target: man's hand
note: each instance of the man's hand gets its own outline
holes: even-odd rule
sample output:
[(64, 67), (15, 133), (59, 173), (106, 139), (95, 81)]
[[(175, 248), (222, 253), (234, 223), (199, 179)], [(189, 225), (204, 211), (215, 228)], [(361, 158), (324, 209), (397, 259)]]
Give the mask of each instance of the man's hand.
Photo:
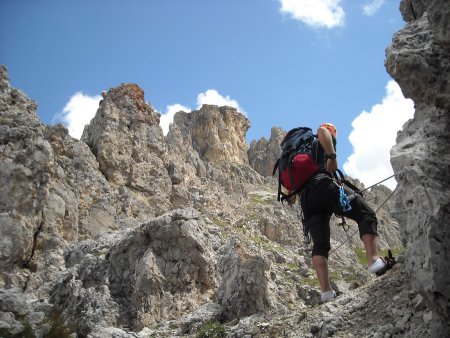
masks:
[(335, 159), (329, 159), (328, 158), (326, 168), (327, 166), (327, 171), (331, 174), (332, 174), (337, 170), (338, 166), (337, 160)]

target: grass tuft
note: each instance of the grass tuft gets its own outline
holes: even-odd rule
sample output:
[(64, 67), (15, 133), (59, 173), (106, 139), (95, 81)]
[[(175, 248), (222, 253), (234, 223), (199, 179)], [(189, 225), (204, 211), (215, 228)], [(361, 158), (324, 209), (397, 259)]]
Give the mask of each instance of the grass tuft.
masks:
[(76, 327), (73, 323), (66, 324), (60, 313), (54, 312), (47, 318), (47, 321), (51, 326), (49, 331), (43, 335), (43, 338), (71, 338), (73, 333), (76, 331)]
[(199, 330), (196, 336), (196, 338), (225, 338), (227, 334), (226, 333), (225, 327), (219, 323), (215, 322), (216, 323), (208, 323), (202, 326)]

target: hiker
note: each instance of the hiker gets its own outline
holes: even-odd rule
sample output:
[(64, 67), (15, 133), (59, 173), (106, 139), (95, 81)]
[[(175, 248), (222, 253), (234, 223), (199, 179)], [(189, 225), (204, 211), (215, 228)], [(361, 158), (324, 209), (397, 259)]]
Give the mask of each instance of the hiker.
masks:
[[(304, 184), (299, 193), (300, 201), (304, 216), (304, 225), (309, 232), (313, 240), (312, 257), (312, 263), (317, 275), (322, 293), (321, 300), (324, 304), (336, 297), (336, 292), (332, 289), (329, 278), (328, 255), (331, 248), (330, 243), (330, 227), (329, 222), (333, 213), (347, 217), (357, 222), (361, 240), (363, 241), (366, 250), (368, 261), (368, 270), (372, 273), (381, 274), (391, 267), (387, 262), (378, 256), (377, 241), (377, 219), (375, 213), (368, 205), (363, 198), (347, 187), (341, 186), (332, 177), (338, 167), (336, 151), (336, 140), (337, 132), (335, 126), (329, 123), (324, 123), (317, 129), (317, 137), (312, 148), (317, 166), (315, 174)], [(295, 201), (296, 193), (288, 198), (288, 203), (292, 205)], [(346, 206), (339, 203), (343, 196)]]

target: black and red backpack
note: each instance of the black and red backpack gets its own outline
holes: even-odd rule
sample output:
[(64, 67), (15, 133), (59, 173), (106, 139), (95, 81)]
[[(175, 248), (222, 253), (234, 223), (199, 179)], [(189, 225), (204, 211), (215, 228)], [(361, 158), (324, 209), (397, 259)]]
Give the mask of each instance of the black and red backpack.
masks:
[[(273, 176), (278, 169), (279, 174), (278, 191), (278, 201), (283, 201), (287, 198), (299, 192), (312, 177), (318, 172), (319, 168), (317, 161), (317, 135), (313, 134), (312, 129), (305, 127), (299, 127), (289, 131), (286, 135), (281, 143), (282, 151), (280, 158), (276, 162), (273, 171)], [(291, 193), (287, 195), (281, 191), (281, 185)]]

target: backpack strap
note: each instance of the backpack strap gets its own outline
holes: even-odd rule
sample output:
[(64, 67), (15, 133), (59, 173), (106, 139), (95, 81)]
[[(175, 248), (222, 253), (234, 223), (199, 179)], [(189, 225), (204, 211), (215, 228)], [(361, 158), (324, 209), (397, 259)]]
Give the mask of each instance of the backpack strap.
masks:
[(273, 166), (272, 176), (274, 176), (276, 172), (276, 171), (279, 167), (279, 165), (280, 159), (278, 159), (275, 163), (274, 168)]
[(289, 156), (288, 165), (288, 170), (289, 178), (291, 185), (294, 189), (294, 191), (297, 190), (297, 189), (293, 175), (293, 171), (291, 170), (290, 170), (293, 166), (292, 161), (293, 157), (297, 154), (294, 152)]
[(284, 195), (284, 193), (282, 193), (281, 186), (281, 173), (279, 169), (279, 165), (280, 159), (278, 159), (275, 163), (272, 173), (272, 175), (273, 177), (278, 169), (279, 174), (278, 177), (278, 185), (277, 200), (278, 202), (281, 201), (281, 195)]
[(278, 191), (277, 200), (278, 202), (283, 201), (283, 199), (282, 195), (286, 195), (282, 192), (281, 184), (282, 186), (281, 181), (281, 173), (279, 170), (278, 185)]

